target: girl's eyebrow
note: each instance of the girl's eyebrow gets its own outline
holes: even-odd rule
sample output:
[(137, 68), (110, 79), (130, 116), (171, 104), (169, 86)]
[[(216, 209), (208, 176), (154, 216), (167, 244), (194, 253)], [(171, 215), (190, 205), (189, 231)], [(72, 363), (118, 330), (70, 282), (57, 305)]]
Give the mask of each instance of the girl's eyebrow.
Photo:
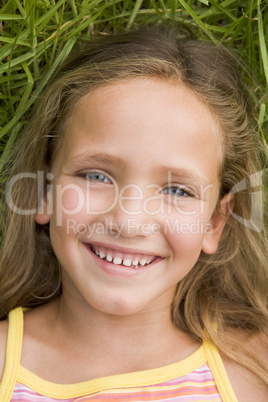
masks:
[[(94, 162), (107, 163), (113, 165), (118, 166), (122, 169), (126, 168), (127, 162), (122, 158), (116, 155), (112, 155), (104, 153), (95, 153), (87, 151), (73, 157), (72, 162), (83, 165), (90, 162)], [(193, 180), (198, 182), (202, 184), (208, 184), (208, 180), (201, 176), (199, 174), (197, 171), (173, 166), (163, 166), (156, 169), (156, 175), (166, 176), (170, 177), (170, 182), (173, 179), (180, 179), (184, 178)]]
[(180, 179), (184, 178), (189, 179), (194, 181), (198, 181), (198, 183), (205, 184), (209, 184), (207, 179), (199, 175), (198, 171), (191, 169), (172, 166), (163, 166), (158, 169), (159, 174), (165, 175), (166, 176), (167, 175), (171, 182), (175, 179)]
[(122, 168), (126, 168), (126, 161), (120, 157), (119, 156), (111, 155), (105, 153), (101, 153), (85, 152), (75, 156), (72, 158), (72, 162), (83, 165), (89, 162), (96, 162), (107, 163), (118, 166)]

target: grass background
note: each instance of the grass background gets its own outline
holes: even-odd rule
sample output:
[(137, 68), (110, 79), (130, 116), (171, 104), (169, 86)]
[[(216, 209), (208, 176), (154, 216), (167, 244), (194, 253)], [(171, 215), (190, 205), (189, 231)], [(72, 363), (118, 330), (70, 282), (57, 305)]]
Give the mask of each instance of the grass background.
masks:
[(255, 116), (263, 141), (268, 138), (268, 58), (267, 49), (268, 27), (268, 1), (201, 0), (197, 1), (173, 0), (136, 0), (79, 0), (6, 0), (0, 10), (0, 161), (0, 168), (8, 158), (8, 154), (19, 132), (27, 122), (29, 112), (51, 75), (54, 68), (65, 59), (77, 42), (88, 41), (92, 35), (100, 34), (104, 35), (114, 31), (129, 29), (134, 26), (150, 23), (156, 24), (165, 20), (182, 21), (195, 31), (200, 38), (223, 44), (239, 55), (249, 68), (243, 72), (245, 83), (249, 86), (256, 105)]

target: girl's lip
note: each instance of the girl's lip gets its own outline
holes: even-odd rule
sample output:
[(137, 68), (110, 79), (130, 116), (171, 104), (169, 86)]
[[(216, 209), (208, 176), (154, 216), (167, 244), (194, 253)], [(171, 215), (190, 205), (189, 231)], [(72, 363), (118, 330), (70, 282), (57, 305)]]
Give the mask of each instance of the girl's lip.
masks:
[[(164, 259), (157, 256), (153, 262), (149, 264), (144, 266), (140, 266), (137, 268), (133, 268), (122, 265), (116, 265), (100, 258), (93, 252), (91, 248), (91, 244), (83, 243), (87, 252), (88, 252), (90, 256), (93, 260), (95, 264), (108, 274), (115, 277), (131, 277), (139, 275), (151, 269), (158, 263)], [(123, 248), (124, 252), (127, 249)], [(128, 249), (131, 250), (133, 253), (133, 249)], [(122, 250), (122, 248), (119, 249)]]

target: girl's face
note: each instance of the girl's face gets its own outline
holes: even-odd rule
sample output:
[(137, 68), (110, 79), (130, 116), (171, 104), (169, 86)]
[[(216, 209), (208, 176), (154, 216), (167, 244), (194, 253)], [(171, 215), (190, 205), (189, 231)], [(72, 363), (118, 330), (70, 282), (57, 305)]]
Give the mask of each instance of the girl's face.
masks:
[[(47, 213), (37, 213), (36, 219), (38, 223), (43, 224), (49, 221), (52, 245), (62, 266), (63, 276), (63, 292), (99, 311), (111, 314), (131, 314), (153, 308), (170, 308), (177, 284), (193, 267), (201, 252), (212, 253), (216, 250), (225, 219), (215, 213), (219, 190), (219, 174), (221, 159), (221, 145), (219, 128), (208, 109), (184, 85), (165, 80), (144, 78), (130, 80), (102, 87), (86, 95), (76, 107), (67, 122), (64, 140), (53, 169), (53, 189), (48, 192)], [(224, 210), (224, 199), (221, 203)]]

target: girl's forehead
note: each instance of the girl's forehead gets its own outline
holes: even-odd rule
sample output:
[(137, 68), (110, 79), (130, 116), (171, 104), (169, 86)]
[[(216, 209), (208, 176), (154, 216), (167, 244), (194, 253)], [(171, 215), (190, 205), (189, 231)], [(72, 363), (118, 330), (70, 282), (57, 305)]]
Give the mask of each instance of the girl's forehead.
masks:
[(124, 101), (128, 99), (129, 103), (133, 99), (133, 107), (138, 109), (139, 103), (135, 103), (137, 97), (149, 99), (153, 96), (156, 98), (157, 93), (161, 93), (162, 100), (155, 106), (161, 108), (168, 100), (170, 108), (173, 103), (176, 108), (176, 101), (182, 98), (193, 107), (195, 107), (195, 113), (202, 109), (202, 113), (207, 113), (211, 119), (215, 117), (204, 102), (202, 102), (201, 98), (183, 83), (172, 77), (168, 78), (148, 76), (139, 76), (137, 77), (131, 77), (104, 84), (93, 89), (83, 96), (76, 106), (76, 110), (81, 105), (95, 106), (98, 107), (110, 106), (115, 97)]
[[(222, 154), (222, 138), (219, 125), (215, 117), (208, 108), (189, 88), (177, 81), (154, 78), (135, 78), (109, 84), (95, 89), (87, 94), (78, 102), (69, 118), (63, 143), (64, 153), (67, 158), (67, 154), (78, 155), (87, 147), (100, 146), (115, 153), (122, 153), (131, 146), (132, 150), (142, 153), (154, 152), (157, 158), (175, 157), (179, 152), (189, 153), (189, 158), (192, 148), (205, 158), (213, 159), (216, 152), (217, 166), (221, 166)], [(214, 155), (209, 155), (210, 151)]]
[(108, 117), (108, 113), (117, 117), (118, 115), (122, 118), (126, 115), (136, 115), (136, 121), (144, 119), (153, 124), (154, 121), (159, 124), (159, 116), (165, 122), (164, 115), (170, 126), (177, 123), (175, 119), (176, 115), (189, 119), (185, 121), (186, 129), (197, 123), (199, 127), (199, 132), (205, 129), (209, 128), (218, 141), (218, 147), (217, 147), (219, 159), (223, 159), (223, 135), (218, 118), (201, 98), (183, 83), (174, 78), (152, 77), (136, 77), (122, 80), (107, 84), (94, 89), (81, 98), (74, 109), (72, 115), (74, 118), (76, 114), (81, 119), (85, 119), (95, 113), (102, 113), (104, 117)]

